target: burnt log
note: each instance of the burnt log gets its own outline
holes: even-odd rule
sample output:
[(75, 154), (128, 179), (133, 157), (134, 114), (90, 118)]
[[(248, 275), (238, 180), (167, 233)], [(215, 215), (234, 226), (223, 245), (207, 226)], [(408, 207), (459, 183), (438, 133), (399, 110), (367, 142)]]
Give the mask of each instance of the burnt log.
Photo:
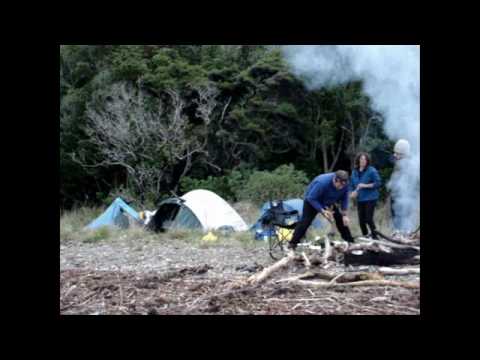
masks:
[(348, 251), (344, 253), (344, 259), (345, 265), (368, 265), (385, 266), (409, 264), (416, 264), (417, 260), (413, 258), (418, 255), (419, 251), (413, 248), (408, 249), (396, 249), (391, 252), (386, 252), (371, 250), (355, 250), (350, 252)]
[(347, 249), (344, 253), (344, 262), (346, 266), (351, 265), (369, 265), (384, 266), (410, 264), (417, 264), (418, 260), (414, 257), (420, 255), (420, 250), (415, 247), (391, 247), (385, 248), (384, 246), (380, 247), (374, 247), (366, 245), (363, 249), (356, 246), (351, 249)]

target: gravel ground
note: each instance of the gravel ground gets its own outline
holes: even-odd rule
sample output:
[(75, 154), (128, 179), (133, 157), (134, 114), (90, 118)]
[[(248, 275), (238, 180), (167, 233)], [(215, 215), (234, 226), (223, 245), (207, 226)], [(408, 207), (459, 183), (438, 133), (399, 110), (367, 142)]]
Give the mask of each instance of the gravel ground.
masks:
[(173, 244), (166, 242), (149, 242), (126, 240), (119, 239), (118, 241), (110, 241), (106, 243), (93, 244), (85, 243), (72, 243), (65, 245), (61, 245), (61, 251), (60, 264), (61, 270), (74, 269), (89, 269), (103, 271), (132, 271), (141, 273), (152, 271), (160, 272), (187, 267), (201, 266), (207, 264), (213, 268), (209, 272), (209, 277), (227, 277), (237, 274), (237, 267), (266, 266), (272, 262), (266, 251), (266, 247), (259, 246), (255, 249), (250, 249), (240, 246), (215, 246), (204, 248), (178, 241)]
[[(303, 287), (282, 285), (268, 282), (259, 286), (232, 291), (229, 284), (252, 274), (273, 263), (262, 244), (255, 246), (246, 246), (236, 243), (203, 247), (179, 240), (161, 241), (122, 239), (122, 238), (95, 243), (69, 242), (61, 243), (60, 270), (60, 310), (61, 314), (310, 314), (420, 314), (420, 290), (391, 287), (368, 287), (328, 290), (310, 289)], [(405, 281), (418, 281), (417, 275), (387, 278)], [(286, 270), (289, 274), (305, 270), (296, 267)], [(349, 270), (375, 270), (375, 267), (362, 267)], [(342, 265), (338, 265), (337, 271), (346, 271)], [(277, 276), (288, 275), (284, 273)]]

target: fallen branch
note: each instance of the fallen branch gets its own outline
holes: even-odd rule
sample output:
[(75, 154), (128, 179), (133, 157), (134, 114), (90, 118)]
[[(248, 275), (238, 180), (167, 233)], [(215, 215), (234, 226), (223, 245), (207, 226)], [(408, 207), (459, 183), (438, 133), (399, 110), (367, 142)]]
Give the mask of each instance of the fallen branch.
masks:
[[(297, 280), (319, 278), (318, 273), (319, 272), (315, 272), (309, 271), (308, 272), (298, 275), (290, 277), (277, 280), (275, 283), (290, 282)], [(325, 275), (326, 278), (328, 278), (331, 276), (329, 275)]]
[(378, 269), (379, 272), (384, 275), (405, 275), (416, 274), (420, 274), (420, 269), (418, 268), (397, 269), (394, 268), (383, 267)]
[(277, 280), (276, 283), (285, 282), (293, 282), (298, 280), (313, 279), (319, 279), (328, 281), (332, 283), (345, 283), (362, 281), (371, 280), (383, 280), (383, 276), (379, 273), (359, 272), (343, 272), (339, 274), (321, 270), (315, 271), (309, 271), (305, 273), (299, 275)]
[(302, 252), (302, 256), (305, 262), (305, 265), (307, 269), (310, 269), (311, 265), (312, 265), (310, 261), (304, 252)]
[(66, 299), (66, 298), (70, 292), (76, 288), (77, 288), (77, 285), (73, 285), (63, 294), (65, 295), (61, 296), (61, 299)]
[(295, 259), (295, 255), (292, 253), (278, 261), (272, 265), (266, 268), (265, 268), (259, 273), (253, 275), (248, 278), (247, 283), (251, 285), (254, 284), (258, 284), (263, 282), (267, 279), (276, 271), (285, 267), (292, 261)]
[(329, 258), (332, 254), (332, 247), (329, 240), (328, 236), (325, 236), (325, 248), (323, 256), (323, 261), (325, 264), (327, 263)]
[(331, 284), (335, 283), (338, 279), (344, 275), (346, 274), (343, 272), (341, 273), (335, 277), (330, 281), (330, 285)]
[[(420, 247), (413, 245), (408, 245), (404, 243), (397, 243), (371, 239), (369, 238), (360, 237), (356, 239), (364, 243), (366, 243), (371, 245), (374, 244), (383, 245), (392, 248), (402, 249), (409, 248), (414, 248), (420, 251)], [(363, 245), (361, 244), (354, 244), (349, 247), (349, 249), (357, 245)]]
[[(305, 244), (304, 246), (309, 249), (319, 252), (321, 252), (322, 251), (322, 247), (320, 246), (313, 245), (309, 244)], [(303, 244), (299, 244), (300, 247)]]
[(332, 283), (314, 281), (306, 280), (298, 280), (291, 282), (294, 284), (306, 286), (311, 286), (317, 288), (345, 287), (350, 287), (373, 286), (388, 286), (410, 288), (418, 288), (420, 287), (419, 283), (409, 282), (404, 282), (385, 280), (369, 280), (353, 282), (341, 283)]
[(419, 244), (419, 241), (416, 239), (412, 240), (403, 238), (395, 238), (387, 236), (377, 230), (376, 229), (376, 233), (386, 240), (393, 243), (407, 245), (412, 244)]

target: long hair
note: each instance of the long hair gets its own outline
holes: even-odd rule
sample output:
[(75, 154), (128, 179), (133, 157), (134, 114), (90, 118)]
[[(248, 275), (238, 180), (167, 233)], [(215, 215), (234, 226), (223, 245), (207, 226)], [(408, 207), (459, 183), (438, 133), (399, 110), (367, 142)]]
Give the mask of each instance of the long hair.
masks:
[(359, 152), (356, 156), (354, 162), (354, 168), (357, 170), (359, 170), (360, 166), (360, 159), (363, 155), (365, 158), (367, 163), (365, 168), (367, 168), (370, 164), (371, 161), (370, 158), (369, 154), (365, 152)]

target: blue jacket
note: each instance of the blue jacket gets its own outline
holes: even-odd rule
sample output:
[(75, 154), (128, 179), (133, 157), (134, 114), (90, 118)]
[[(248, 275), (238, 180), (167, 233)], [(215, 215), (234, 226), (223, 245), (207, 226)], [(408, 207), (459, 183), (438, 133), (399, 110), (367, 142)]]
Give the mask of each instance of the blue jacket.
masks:
[(336, 173), (328, 173), (317, 176), (310, 184), (307, 188), (304, 196), (306, 201), (307, 201), (319, 212), (329, 206), (340, 201), (341, 201), (341, 209), (345, 211), (348, 209), (348, 186), (345, 186), (342, 190), (337, 190), (333, 184), (333, 179)]
[(358, 170), (354, 169), (352, 173), (349, 186), (352, 193), (360, 183), (368, 184), (373, 183), (375, 187), (371, 188), (359, 189), (358, 194), (357, 201), (360, 202), (367, 201), (378, 200), (379, 196), (379, 192), (378, 190), (381, 184), (381, 179), (377, 170), (373, 166), (369, 166), (361, 172)]

